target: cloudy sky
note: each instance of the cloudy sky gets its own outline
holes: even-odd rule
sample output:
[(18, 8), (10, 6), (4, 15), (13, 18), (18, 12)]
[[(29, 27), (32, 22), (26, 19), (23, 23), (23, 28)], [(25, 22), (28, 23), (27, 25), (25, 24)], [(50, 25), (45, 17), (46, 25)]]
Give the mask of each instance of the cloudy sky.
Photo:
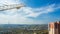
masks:
[(13, 4), (21, 4), (21, 3), (25, 5), (26, 6), (19, 8), (21, 9), (14, 9), (2, 11), (0, 11), (0, 24), (48, 24), (50, 22), (60, 21), (60, 0), (0, 0), (0, 6), (8, 5)]

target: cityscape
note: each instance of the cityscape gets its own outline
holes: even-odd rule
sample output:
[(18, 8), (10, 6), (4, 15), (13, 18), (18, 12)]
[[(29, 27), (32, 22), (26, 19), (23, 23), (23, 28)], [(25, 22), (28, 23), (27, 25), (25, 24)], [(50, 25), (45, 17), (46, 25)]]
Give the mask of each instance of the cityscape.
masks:
[(60, 34), (60, 0), (0, 0), (0, 34)]
[(25, 25), (21, 24), (23, 25), (17, 24), (4, 24), (0, 25), (0, 34), (60, 34), (60, 21), (56, 21), (58, 22), (52, 22), (48, 24), (40, 24), (42, 25), (38, 24), (32, 24), (30, 25), (24, 24)]
[(4, 25), (0, 25), (0, 34), (48, 34), (48, 32), (47, 28), (48, 28), (47, 24), (37, 25), (33, 25), (35, 24), (31, 25), (22, 25), (14, 24), (16, 25), (11, 24), (7, 25), (8, 24)]

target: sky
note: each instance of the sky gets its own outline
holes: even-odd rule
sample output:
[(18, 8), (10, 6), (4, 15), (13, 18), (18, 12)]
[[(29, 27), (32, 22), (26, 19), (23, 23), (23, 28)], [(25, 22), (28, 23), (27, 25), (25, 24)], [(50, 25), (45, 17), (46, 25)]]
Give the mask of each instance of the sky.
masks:
[(21, 8), (17, 10), (18, 9), (13, 9), (2, 11), (0, 11), (0, 24), (47, 24), (51, 22), (53, 22), (60, 21), (60, 0), (0, 0), (0, 6), (8, 5), (15, 4), (23, 4), (24, 6), (25, 7), (21, 7)]

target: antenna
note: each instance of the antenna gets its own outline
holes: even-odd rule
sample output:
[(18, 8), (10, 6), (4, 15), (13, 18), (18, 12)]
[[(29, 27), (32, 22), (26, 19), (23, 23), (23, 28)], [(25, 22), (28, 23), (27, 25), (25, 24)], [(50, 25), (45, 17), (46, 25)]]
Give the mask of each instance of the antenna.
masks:
[(9, 20), (8, 23), (9, 24), (10, 24)]

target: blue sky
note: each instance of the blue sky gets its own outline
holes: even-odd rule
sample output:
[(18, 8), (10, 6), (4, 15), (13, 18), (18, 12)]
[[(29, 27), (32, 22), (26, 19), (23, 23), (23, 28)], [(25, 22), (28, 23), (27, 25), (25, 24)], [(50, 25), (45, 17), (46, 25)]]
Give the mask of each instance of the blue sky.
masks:
[(60, 21), (60, 0), (1, 0), (0, 4), (5, 4), (9, 5), (10, 4), (20, 4), (21, 3), (25, 5), (25, 6), (20, 8), (20, 9), (17, 10), (17, 9), (8, 10), (0, 12), (0, 20), (1, 22), (0, 23), (3, 24), (8, 24), (8, 22), (11, 24), (48, 24), (50, 22)]
[(23, 1), (27, 4), (26, 5), (30, 7), (30, 6), (35, 8), (36, 7), (41, 7), (51, 4), (59, 4), (60, 2), (60, 0), (25, 0), (27, 1), (21, 0)]
[[(57, 8), (59, 6), (60, 7), (60, 1), (60, 0), (26, 0), (25, 3), (28, 7), (37, 8), (43, 7), (55, 4), (54, 9), (57, 5)], [(51, 12), (44, 14), (39, 15), (39, 16), (35, 18), (29, 17), (32, 18), (32, 19), (38, 21), (36, 20), (41, 21), (43, 21), (45, 23), (43, 24), (51, 22), (60, 21), (60, 9), (59, 7), (59, 9), (57, 9)]]

